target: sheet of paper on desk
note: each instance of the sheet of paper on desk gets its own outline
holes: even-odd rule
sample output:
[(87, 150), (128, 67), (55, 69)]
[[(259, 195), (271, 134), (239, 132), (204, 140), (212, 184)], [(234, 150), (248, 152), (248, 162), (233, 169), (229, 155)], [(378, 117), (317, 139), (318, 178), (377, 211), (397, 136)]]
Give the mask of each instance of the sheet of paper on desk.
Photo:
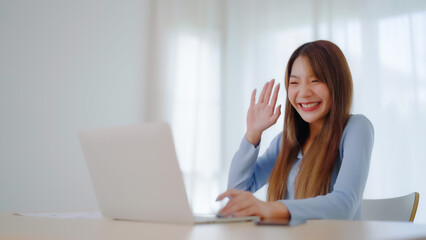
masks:
[(16, 215), (23, 216), (42, 217), (46, 218), (65, 219), (96, 219), (103, 218), (100, 212), (58, 212), (54, 213), (16, 213)]

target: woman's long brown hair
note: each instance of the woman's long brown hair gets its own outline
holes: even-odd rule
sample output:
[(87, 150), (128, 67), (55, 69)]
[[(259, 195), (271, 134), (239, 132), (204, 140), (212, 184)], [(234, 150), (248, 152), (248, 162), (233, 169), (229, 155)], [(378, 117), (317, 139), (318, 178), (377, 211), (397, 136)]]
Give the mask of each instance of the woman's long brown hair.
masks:
[[(345, 58), (341, 50), (334, 44), (328, 41), (321, 40), (304, 44), (294, 51), (288, 62), (285, 75), (285, 86), (288, 93), (289, 79), (293, 64), (298, 57), (304, 57), (310, 66), (313, 74), (328, 86), (331, 99), (331, 106), (330, 111), (326, 117), (322, 129), (313, 142), (311, 146), (304, 155), (300, 165), (300, 169), (295, 181), (295, 198), (300, 199), (324, 195), (329, 192), (332, 175), (339, 149), (340, 140), (345, 126), (349, 118), (352, 100), (352, 79), (349, 67)], [(309, 124), (303, 120), (292, 105), (287, 96), (285, 111), (283, 136), (282, 146), (269, 179), (269, 186), (267, 194), (267, 200), (273, 201), (285, 198), (288, 176), (298, 154), (309, 135)]]

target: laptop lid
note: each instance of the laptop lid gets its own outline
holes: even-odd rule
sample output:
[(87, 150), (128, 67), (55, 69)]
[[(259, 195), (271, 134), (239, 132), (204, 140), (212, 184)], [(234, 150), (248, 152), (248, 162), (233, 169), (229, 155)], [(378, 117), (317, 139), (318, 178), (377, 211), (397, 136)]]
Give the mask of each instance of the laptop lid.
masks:
[(138, 125), (126, 126), (80, 131), (79, 136), (83, 152), (88, 166), (98, 203), (103, 216), (108, 218), (157, 222), (193, 223), (193, 216), (188, 201), (181, 172), (178, 163), (170, 129), (167, 123), (147, 123)]

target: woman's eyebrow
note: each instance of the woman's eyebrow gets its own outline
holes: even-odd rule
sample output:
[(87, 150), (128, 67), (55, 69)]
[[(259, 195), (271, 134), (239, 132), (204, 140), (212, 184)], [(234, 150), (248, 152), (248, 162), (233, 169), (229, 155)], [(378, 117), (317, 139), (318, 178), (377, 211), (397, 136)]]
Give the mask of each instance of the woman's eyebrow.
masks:
[(294, 78), (299, 79), (299, 77), (295, 75), (290, 75), (290, 78)]

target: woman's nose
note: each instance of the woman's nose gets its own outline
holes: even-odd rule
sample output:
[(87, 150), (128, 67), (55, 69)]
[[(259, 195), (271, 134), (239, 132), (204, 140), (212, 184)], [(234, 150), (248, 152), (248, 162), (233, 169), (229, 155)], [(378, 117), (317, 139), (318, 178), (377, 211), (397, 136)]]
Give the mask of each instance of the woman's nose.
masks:
[(312, 92), (309, 84), (302, 84), (299, 91), (299, 96), (304, 97), (310, 96)]

